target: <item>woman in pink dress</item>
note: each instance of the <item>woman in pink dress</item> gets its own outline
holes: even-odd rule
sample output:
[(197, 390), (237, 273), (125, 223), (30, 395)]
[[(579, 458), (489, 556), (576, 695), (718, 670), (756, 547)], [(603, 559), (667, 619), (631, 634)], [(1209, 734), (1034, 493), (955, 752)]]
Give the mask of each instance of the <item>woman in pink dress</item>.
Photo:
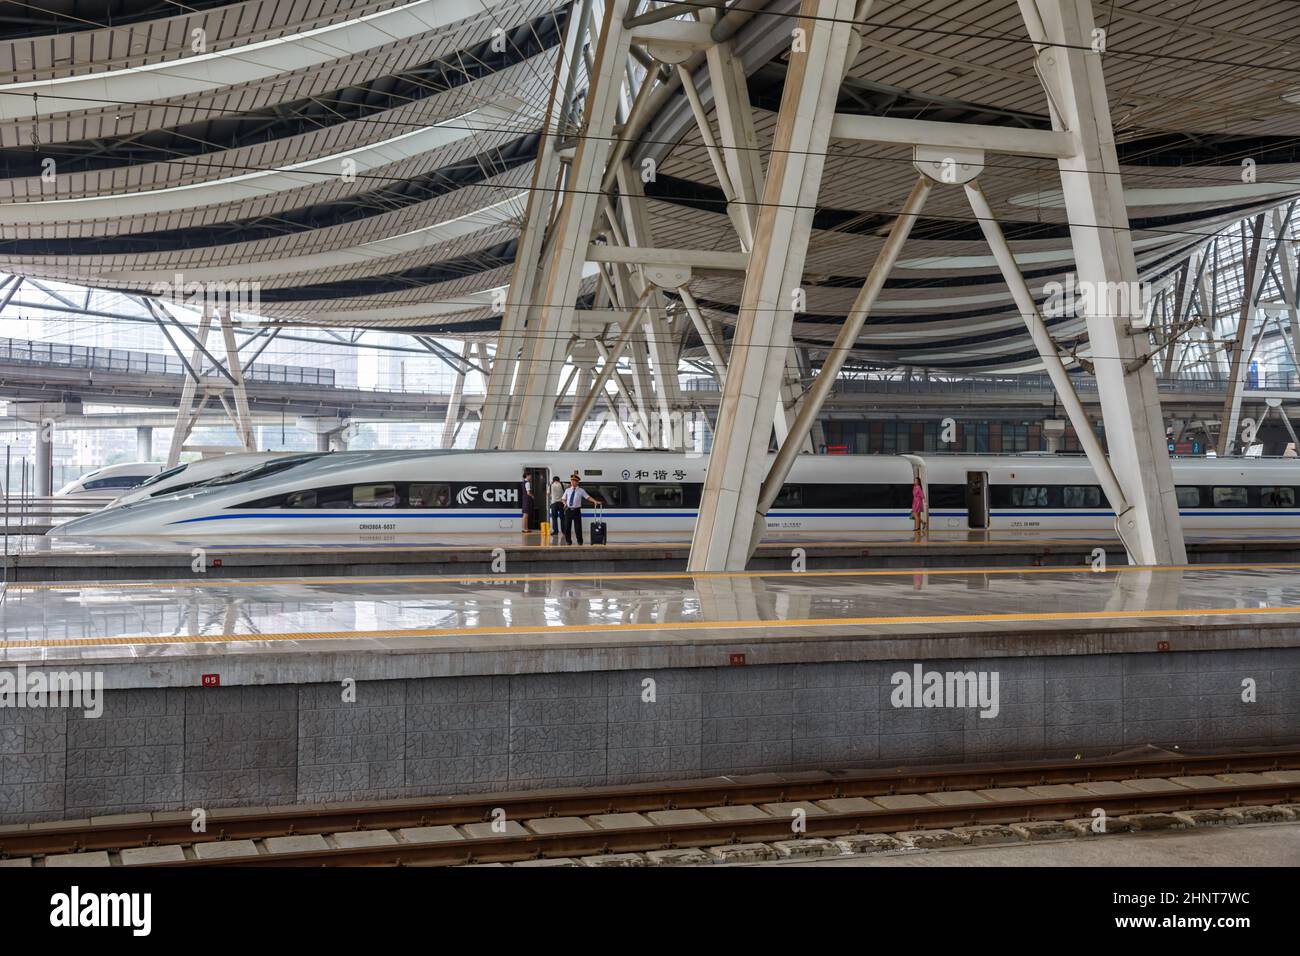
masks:
[(925, 512), (925, 493), (920, 478), (915, 477), (912, 491), (912, 501), (911, 512), (914, 523), (914, 531), (919, 535), (923, 529), (925, 523), (923, 519)]

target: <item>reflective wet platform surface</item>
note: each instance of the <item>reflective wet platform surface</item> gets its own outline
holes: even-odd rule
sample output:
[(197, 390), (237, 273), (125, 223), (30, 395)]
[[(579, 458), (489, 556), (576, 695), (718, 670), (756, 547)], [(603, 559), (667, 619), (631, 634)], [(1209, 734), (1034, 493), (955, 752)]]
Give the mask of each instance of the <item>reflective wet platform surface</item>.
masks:
[[(10, 555), (88, 555), (184, 552), (197, 546), (216, 551), (294, 551), (444, 549), (508, 547), (513, 550), (542, 550), (562, 552), (577, 549), (552, 540), (544, 541), (539, 533), (474, 533), (467, 532), (357, 535), (267, 535), (90, 537), (27, 535), (9, 537)], [(918, 535), (907, 531), (797, 532), (770, 532), (762, 539), (762, 546), (868, 546), (874, 544), (940, 545), (1115, 544), (1119, 540), (1113, 533), (1089, 530), (1000, 529), (996, 530), (932, 529)], [(1241, 529), (1227, 527), (1186, 532), (1185, 539), (1190, 543), (1298, 543), (1295, 530)], [(621, 532), (612, 539), (606, 548), (659, 548), (665, 545), (690, 546), (691, 534), (683, 532)]]
[[(199, 580), (186, 583), (8, 584), (0, 608), (0, 660), (23, 661), (77, 658), (142, 659), (192, 654), (305, 653), (368, 651), (468, 652), (666, 646), (702, 644), (864, 640), (957, 635), (1000, 640), (1015, 634), (1030, 642), (1076, 633), (1252, 627), (1291, 628), (1300, 623), (1300, 564), (1146, 569), (1121, 567), (1104, 572), (1050, 568), (1016, 570), (899, 572), (872, 570), (803, 573), (506, 575), (477, 578), (426, 576), (244, 581)], [(1000, 653), (1042, 653), (1027, 645)]]
[[(496, 573), (503, 558), (511, 570), (538, 573), (677, 571), (685, 569), (690, 543), (689, 534), (616, 534), (607, 546), (565, 546), (534, 534), (425, 534), (98, 538), (27, 536), (9, 538), (3, 571), (7, 581), (191, 580), (201, 568), (208, 577), (308, 577), (385, 574)], [(764, 539), (750, 565), (752, 571), (790, 570), (798, 560), (806, 570), (850, 568), (925, 568), (1070, 566), (1091, 565), (1100, 547), (1112, 565), (1126, 559), (1116, 536), (1092, 531), (999, 530), (995, 531), (935, 530), (919, 537), (907, 532), (773, 532)], [(1187, 536), (1190, 563), (1300, 562), (1300, 541), (1293, 531), (1224, 529), (1201, 530)]]

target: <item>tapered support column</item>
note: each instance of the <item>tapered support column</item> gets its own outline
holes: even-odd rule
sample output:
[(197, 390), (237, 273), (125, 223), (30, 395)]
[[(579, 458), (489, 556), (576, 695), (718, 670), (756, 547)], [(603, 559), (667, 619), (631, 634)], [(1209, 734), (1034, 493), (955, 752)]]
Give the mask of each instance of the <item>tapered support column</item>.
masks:
[(1100, 54), (1092, 52), (1094, 23), (1090, 0), (1020, 0), (1027, 28), (1038, 49), (1037, 67), (1047, 91), (1055, 129), (1068, 132), (1074, 143), (1073, 155), (1058, 159), (1080, 286), (1092, 289), (1085, 312), (1111, 464), (1126, 498), (1133, 507), (1132, 559), (1141, 564), (1183, 564), (1186, 558), (1155, 375), (1151, 363), (1138, 360), (1152, 349), (1148, 334), (1132, 327), (1140, 321), (1138, 282)]
[(747, 561), (760, 485), (767, 470), (767, 450), (792, 328), (794, 297), (800, 286), (829, 141), (830, 127), (847, 57), (858, 48), (850, 22), (855, 11), (852, 0), (803, 0), (794, 38), (755, 235), (755, 240), (740, 304), (739, 321), (688, 565), (692, 572), (742, 570)]

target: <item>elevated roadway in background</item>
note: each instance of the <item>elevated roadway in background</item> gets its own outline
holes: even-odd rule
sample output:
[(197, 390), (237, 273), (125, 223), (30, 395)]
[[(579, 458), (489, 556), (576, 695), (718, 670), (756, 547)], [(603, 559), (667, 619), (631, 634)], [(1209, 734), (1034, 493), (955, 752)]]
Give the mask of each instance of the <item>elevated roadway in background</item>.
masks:
[[(0, 399), (56, 402), (68, 397), (79, 397), (83, 402), (175, 409), (186, 377), (185, 368), (177, 358), (152, 353), (0, 339)], [(310, 416), (401, 421), (440, 419), (446, 414), (448, 395), (370, 390), (335, 385), (332, 370), (255, 364), (244, 372), (249, 405), (254, 412)]]
[[(87, 347), (0, 338), (0, 399), (15, 401), (59, 401), (72, 396), (84, 402), (137, 407), (175, 408), (187, 373), (176, 357), (136, 351)], [(890, 380), (849, 378), (837, 383), (823, 410), (829, 416), (893, 419), (902, 413), (933, 410), (935, 414), (969, 417), (971, 411), (991, 417), (1041, 412), (1061, 415), (1056, 392), (1047, 376)], [(258, 363), (245, 370), (250, 409), (272, 423), (282, 415), (349, 418), (354, 421), (443, 421), (452, 394), (352, 388), (335, 384), (332, 370)], [(1177, 379), (1158, 381), (1163, 406), (1172, 417), (1197, 417), (1222, 402), (1225, 385), (1209, 380)], [(716, 410), (721, 394), (712, 380), (686, 381), (682, 394), (686, 407)], [(171, 426), (171, 416), (145, 421), (132, 416), (118, 424), (103, 416), (85, 416), (67, 427), (135, 427), (140, 425)], [(1100, 411), (1096, 382), (1081, 376), (1074, 384), (1085, 407)], [(460, 401), (464, 411), (476, 417), (483, 401), (480, 394), (465, 394)], [(1245, 394), (1247, 401), (1276, 395), (1293, 401), (1300, 391), (1250, 391)], [(568, 400), (557, 408), (557, 419), (568, 419)]]

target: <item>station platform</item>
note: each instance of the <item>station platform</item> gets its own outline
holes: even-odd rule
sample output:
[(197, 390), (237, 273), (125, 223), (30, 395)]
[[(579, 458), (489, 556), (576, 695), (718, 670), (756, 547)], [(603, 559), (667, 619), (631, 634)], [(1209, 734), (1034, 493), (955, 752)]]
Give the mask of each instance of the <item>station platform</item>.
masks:
[[(301, 577), (427, 573), (492, 574), (505, 567), (537, 573), (684, 571), (690, 549), (690, 535), (641, 533), (617, 537), (605, 546), (565, 546), (533, 534), (463, 533), (341, 536), (301, 535), (292, 537), (224, 536), (220, 538), (141, 537), (137, 538), (14, 536), (1, 566), (6, 581), (60, 581), (175, 580), (193, 578), (199, 565), (208, 578)], [(755, 571), (790, 570), (796, 557), (807, 570), (850, 568), (1068, 567), (1092, 564), (1096, 548), (1104, 550), (1108, 564), (1125, 564), (1126, 556), (1116, 536), (1089, 531), (1000, 530), (996, 531), (936, 530), (918, 537), (907, 532), (771, 533), (763, 540), (749, 566)], [(1187, 535), (1188, 561), (1209, 564), (1300, 560), (1300, 538), (1288, 531), (1221, 529)]]
[(1100, 755), (1147, 744), (1188, 752), (1209, 748), (1288, 746), (1300, 742), (1300, 578), (1293, 564), (1092, 570), (1058, 568), (927, 571), (752, 572), (693, 576), (677, 573), (460, 576), (9, 584), (0, 607), (0, 671), (100, 675), (104, 688), (99, 716), (76, 708), (0, 709), (0, 823), (205, 806), (260, 806), (558, 786), (591, 786), (706, 775)]

